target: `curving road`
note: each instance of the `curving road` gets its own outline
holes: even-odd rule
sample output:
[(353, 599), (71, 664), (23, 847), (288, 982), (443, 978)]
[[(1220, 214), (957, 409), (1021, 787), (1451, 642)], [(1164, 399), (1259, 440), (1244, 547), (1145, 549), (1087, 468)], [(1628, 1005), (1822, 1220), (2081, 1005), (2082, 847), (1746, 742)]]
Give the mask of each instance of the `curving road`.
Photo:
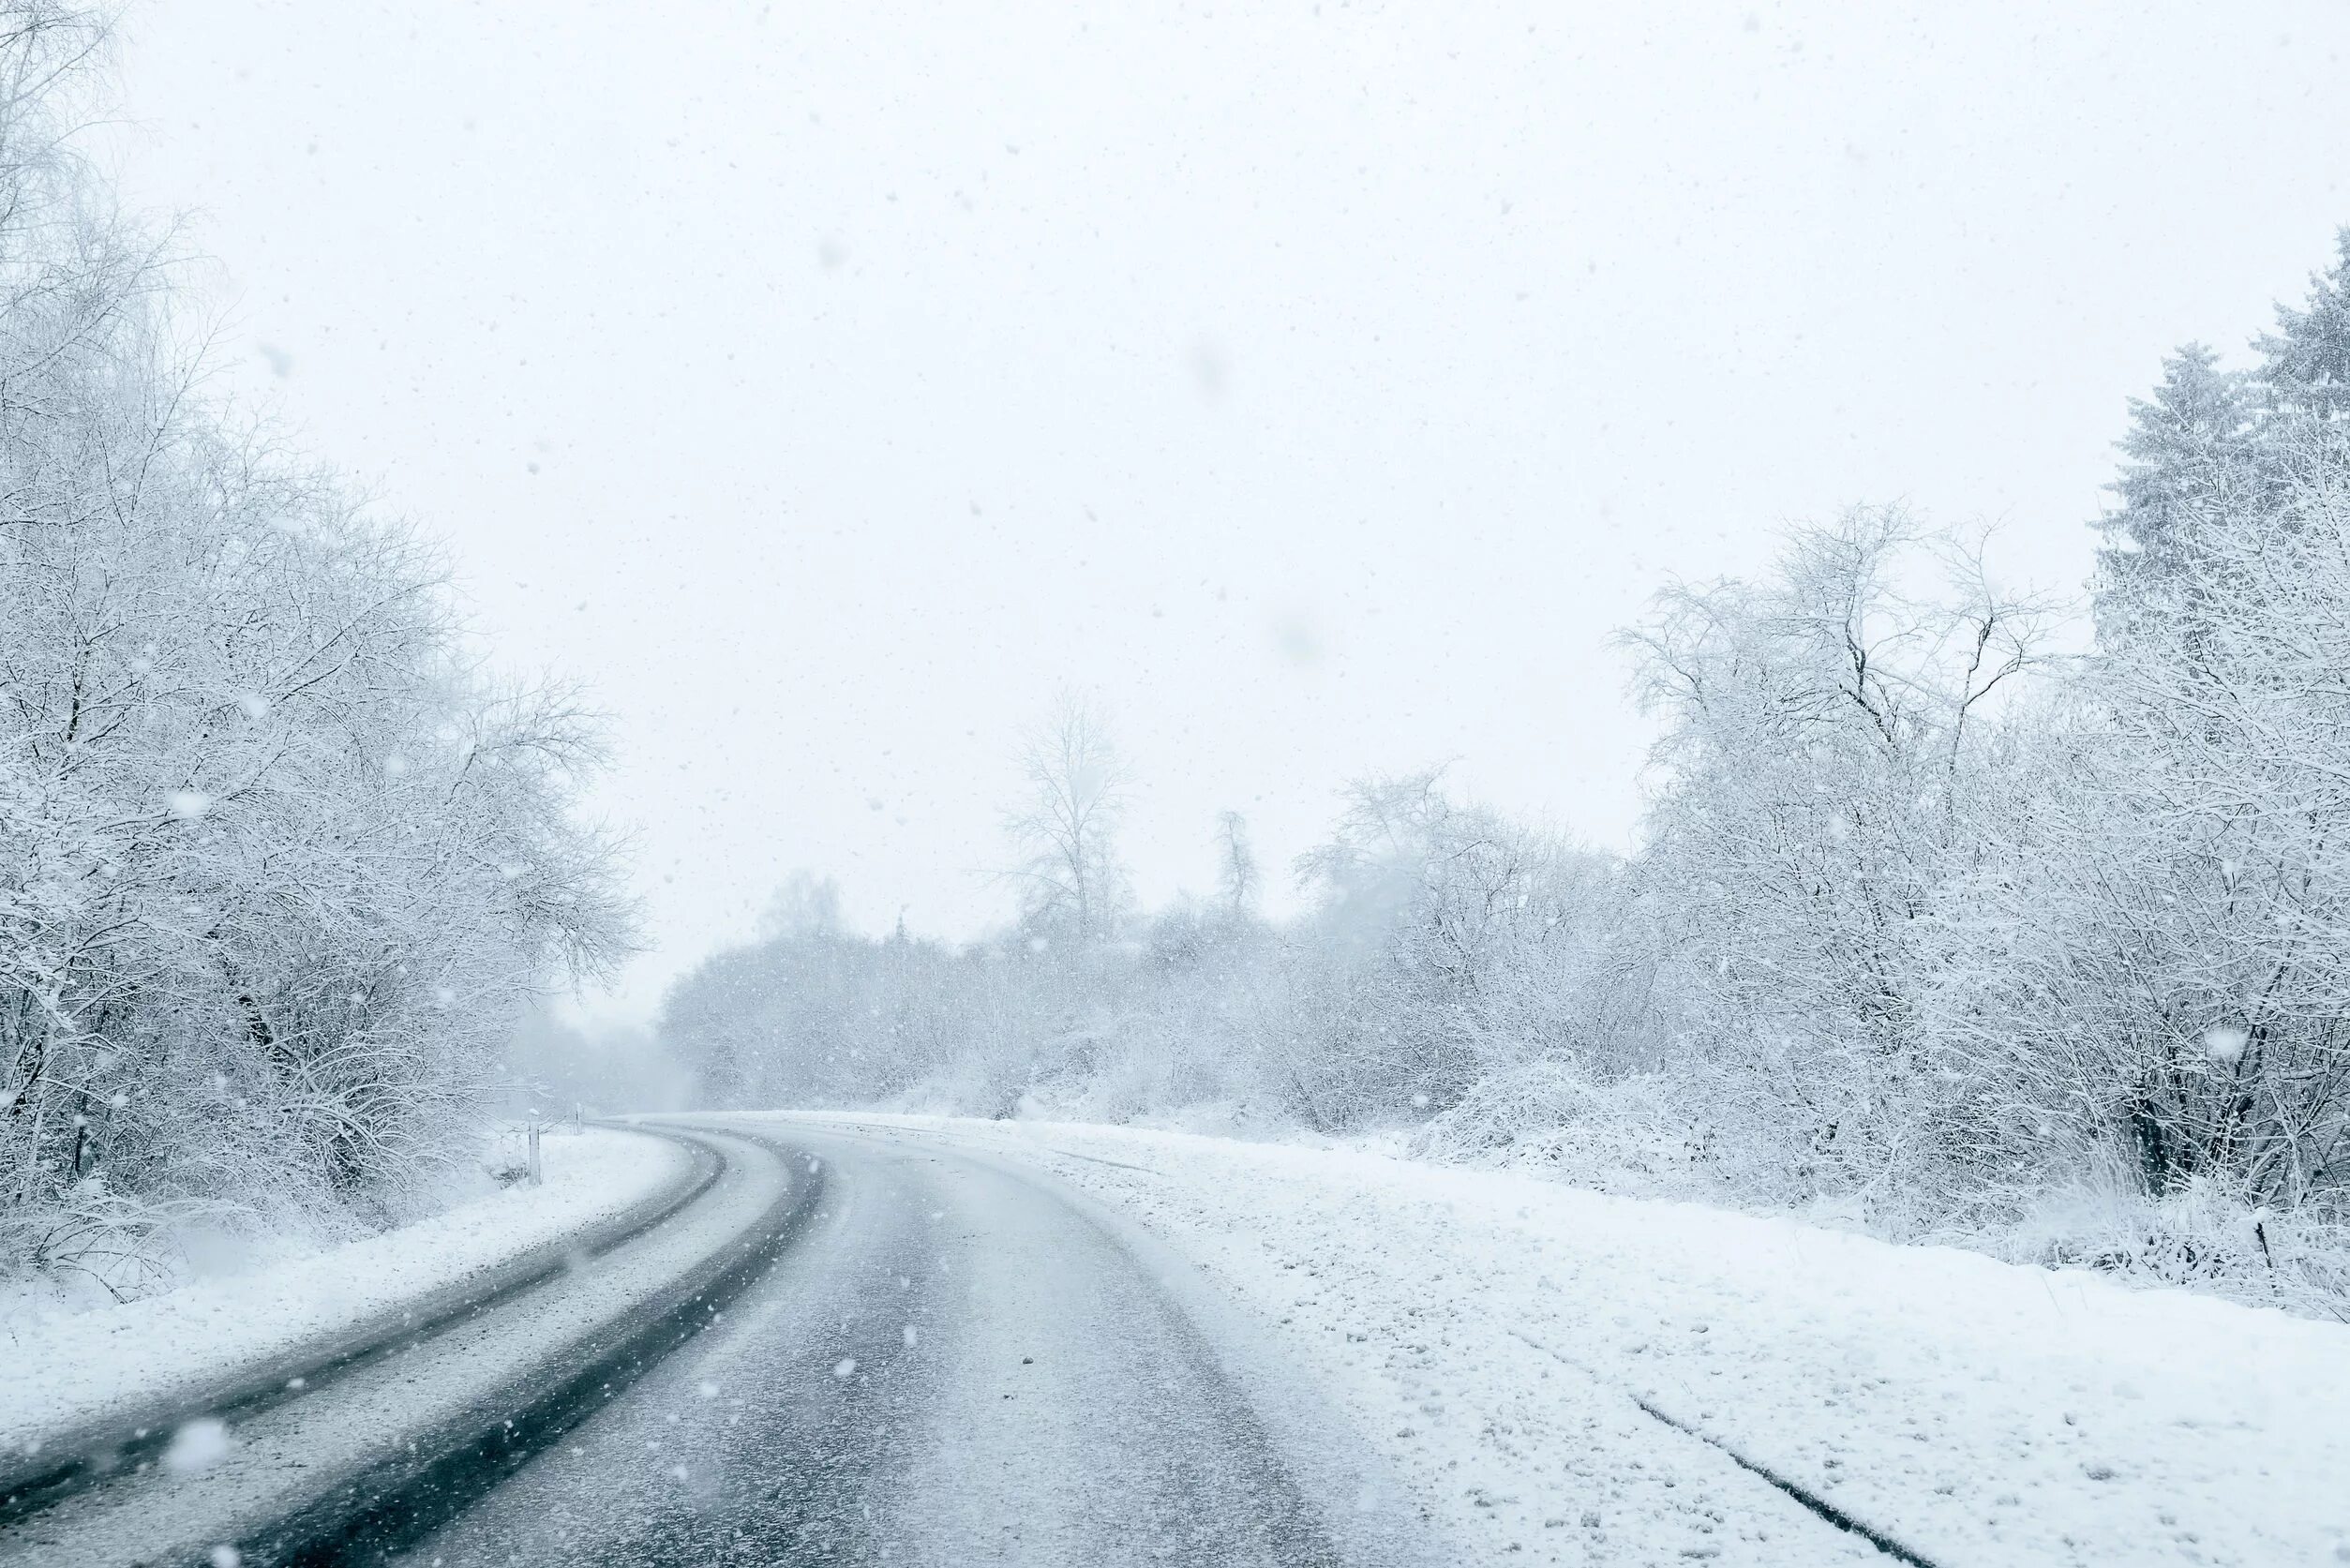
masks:
[(699, 1118), (681, 1128), (724, 1161), (708, 1191), (602, 1259), (459, 1318), (395, 1353), (363, 1357), (307, 1396), (235, 1419), (228, 1454), (201, 1474), (137, 1468), (72, 1490), (28, 1516), (0, 1519), (0, 1561), (53, 1564), (205, 1561), (231, 1544), (246, 1561), (474, 1563), (1218, 1565), (1294, 1568), (1426, 1561), (1414, 1521), (1355, 1446), (1249, 1351), (1186, 1271), (1046, 1177), (889, 1133)]

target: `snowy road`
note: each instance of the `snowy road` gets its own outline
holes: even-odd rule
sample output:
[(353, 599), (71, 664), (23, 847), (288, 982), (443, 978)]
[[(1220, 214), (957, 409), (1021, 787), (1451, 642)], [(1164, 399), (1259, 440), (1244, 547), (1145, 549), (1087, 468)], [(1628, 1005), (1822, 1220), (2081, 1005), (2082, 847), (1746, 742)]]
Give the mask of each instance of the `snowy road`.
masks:
[(969, 1154), (831, 1130), (726, 1129), (714, 1122), (694, 1127), (727, 1162), (712, 1190), (654, 1231), (555, 1281), (230, 1427), (193, 1464), (147, 1466), (0, 1525), (0, 1561), (63, 1564), (242, 1561), (681, 1563), (1378, 1564), (1425, 1561), (1402, 1497), (1295, 1391), (1266, 1398), (1234, 1328), (1153, 1246), (1052, 1181)]
[(1198, 1320), (1213, 1307), (1185, 1298), (1180, 1273), (1048, 1180), (944, 1149), (794, 1129), (784, 1136), (820, 1170), (824, 1194), (816, 1220), (719, 1322), (600, 1414), (413, 1550), (413, 1561), (461, 1563), (1070, 1564), (1165, 1563), (1239, 1568), (1421, 1561), (1387, 1492), (1367, 1483), (1359, 1456), (1324, 1449), (1297, 1457), (1300, 1426), (1282, 1443), (1238, 1390)]

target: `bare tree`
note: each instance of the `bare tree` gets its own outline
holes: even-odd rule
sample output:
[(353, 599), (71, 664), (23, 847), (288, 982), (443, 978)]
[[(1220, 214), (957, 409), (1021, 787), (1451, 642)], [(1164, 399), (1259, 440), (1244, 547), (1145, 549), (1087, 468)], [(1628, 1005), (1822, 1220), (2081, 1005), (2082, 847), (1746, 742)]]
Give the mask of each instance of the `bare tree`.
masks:
[(771, 896), (757, 921), (759, 939), (837, 935), (842, 927), (841, 889), (836, 880), (803, 869), (794, 871)]
[(1218, 853), (1218, 899), (1224, 912), (1233, 918), (1246, 917), (1253, 911), (1263, 879), (1245, 815), (1236, 811), (1225, 810), (1219, 814), (1215, 842)]
[(1126, 805), (1128, 778), (1100, 709), (1086, 698), (1065, 691), (1045, 721), (1024, 737), (1016, 754), (1026, 794), (1005, 816), (1006, 830), (1021, 859), (1007, 874), (1019, 888), (1023, 925), (1034, 934), (1092, 946), (1117, 933), (1130, 901), (1127, 875), (1117, 858), (1115, 836)]

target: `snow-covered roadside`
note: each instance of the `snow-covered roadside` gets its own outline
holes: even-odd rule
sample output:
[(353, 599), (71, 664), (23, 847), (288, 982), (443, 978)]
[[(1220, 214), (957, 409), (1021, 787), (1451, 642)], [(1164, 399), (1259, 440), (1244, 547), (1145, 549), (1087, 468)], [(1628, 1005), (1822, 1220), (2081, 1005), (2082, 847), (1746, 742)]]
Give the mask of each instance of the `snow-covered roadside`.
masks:
[(1723, 1451), (1790, 1481), (1926, 1561), (1940, 1565), (2183, 1562), (2259, 1565), (2350, 1561), (2350, 1329), (2183, 1293), (2127, 1290), (2085, 1274), (2017, 1267), (1955, 1249), (1911, 1247), (1699, 1206), (1607, 1198), (1519, 1175), (1444, 1169), (1375, 1156), (1082, 1125), (845, 1114), (829, 1120), (901, 1129), (1049, 1168), (1199, 1262), (1387, 1451), (1422, 1502), (1493, 1561), (1813, 1563), (1887, 1561), (1878, 1549), (1824, 1523)]
[(504, 1189), (404, 1227), (251, 1274), (205, 1280), (133, 1303), (0, 1325), (0, 1461), (34, 1452), (69, 1433), (194, 1393), (434, 1297), (466, 1290), (522, 1256), (585, 1236), (618, 1215), (682, 1189), (694, 1173), (691, 1155), (672, 1141), (635, 1132), (592, 1128), (543, 1141), (543, 1185)]

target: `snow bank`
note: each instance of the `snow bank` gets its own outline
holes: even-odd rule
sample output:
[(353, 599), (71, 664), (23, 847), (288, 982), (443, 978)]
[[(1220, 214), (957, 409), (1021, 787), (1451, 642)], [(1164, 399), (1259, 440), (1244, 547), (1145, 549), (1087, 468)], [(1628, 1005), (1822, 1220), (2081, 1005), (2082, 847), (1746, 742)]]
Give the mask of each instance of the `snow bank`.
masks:
[(1511, 1173), (1444, 1169), (1370, 1155), (1078, 1125), (841, 1115), (1048, 1167), (1201, 1263), (1388, 1452), (1425, 1506), (1484, 1561), (1882, 1563), (1886, 1552), (1834, 1527), (1738, 1460), (1774, 1473), (1932, 1564), (2350, 1562), (2350, 1329), (2183, 1292), (2132, 1291), (2086, 1274), (2014, 1266), (1955, 1249), (1912, 1247), (1689, 1204), (1610, 1198)]
[(591, 1128), (576, 1135), (549, 1135), (543, 1142), (543, 1186), (508, 1188), (404, 1227), (251, 1274), (206, 1280), (121, 1306), (0, 1324), (0, 1457), (29, 1453), (94, 1423), (142, 1418), (133, 1412), (169, 1404), (448, 1292), (461, 1292), (526, 1254), (561, 1246), (622, 1212), (681, 1188), (694, 1171), (691, 1157), (676, 1142), (635, 1132)]

